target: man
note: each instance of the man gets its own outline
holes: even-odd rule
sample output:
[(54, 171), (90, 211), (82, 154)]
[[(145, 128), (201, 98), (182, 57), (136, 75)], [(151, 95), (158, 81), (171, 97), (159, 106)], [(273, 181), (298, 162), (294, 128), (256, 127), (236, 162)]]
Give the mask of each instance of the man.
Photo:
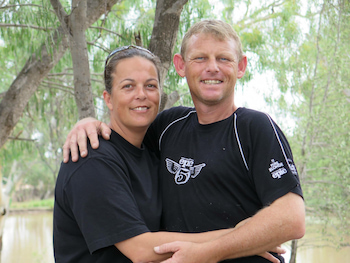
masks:
[[(237, 79), (242, 78), (247, 67), (247, 58), (243, 53), (239, 38), (230, 25), (218, 20), (204, 20), (191, 27), (184, 37), (180, 53), (174, 56), (175, 69), (181, 77), (186, 77), (194, 104), (196, 109), (177, 107), (160, 113), (146, 135), (144, 143), (157, 152), (160, 158), (160, 167), (159, 171), (163, 201), (163, 224), (166, 231), (198, 232), (231, 227), (250, 217), (248, 222), (221, 238), (205, 243), (174, 242), (155, 248), (157, 253), (175, 252), (172, 258), (165, 262), (217, 262), (228, 258), (232, 262), (270, 262), (257, 255), (289, 240), (300, 238), (305, 234), (305, 210), (298, 176), (287, 140), (279, 128), (268, 115), (259, 112), (237, 107), (234, 102), (234, 89)], [(73, 160), (77, 158), (77, 137), (82, 156), (86, 155), (86, 141), (85, 128), (93, 147), (98, 143), (95, 126), (102, 130), (103, 135), (108, 129), (105, 125), (97, 121), (87, 125), (77, 126), (77, 132), (71, 132), (64, 146), (64, 159), (68, 158), (70, 144)], [(283, 262), (283, 257), (275, 255), (279, 259)]]

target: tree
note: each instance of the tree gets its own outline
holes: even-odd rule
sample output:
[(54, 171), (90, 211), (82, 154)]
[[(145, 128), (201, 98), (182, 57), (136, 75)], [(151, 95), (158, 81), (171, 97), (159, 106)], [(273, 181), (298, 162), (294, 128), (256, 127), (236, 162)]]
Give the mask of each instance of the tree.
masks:
[[(46, 41), (29, 58), (21, 71), (6, 92), (0, 104), (0, 125), (1, 129), (0, 134), (0, 147), (2, 147), (21, 116), (30, 98), (36, 90), (38, 86), (55, 65), (62, 57), (68, 48), (68, 40), (62, 25), (61, 25), (50, 32)], [(111, 0), (107, 1), (101, 0), (96, 1), (90, 0), (88, 3), (86, 22), (83, 28), (86, 28), (97, 20), (102, 14), (111, 9), (117, 0)], [(55, 5), (55, 1), (53, 1), (54, 8), (58, 8)], [(18, 9), (21, 5), (17, 5)]]
[[(303, 21), (308, 24), (309, 28), (304, 28), (307, 32), (303, 37), (291, 42), (289, 49), (282, 53), (276, 52), (274, 61), (278, 61), (275, 71), (279, 73), (277, 79), (283, 94), (291, 94), (296, 98), (288, 109), (297, 120), (291, 141), (303, 187), (308, 217), (315, 219), (319, 222), (323, 232), (327, 234), (327, 240), (342, 247), (342, 238), (349, 233), (350, 176), (348, 161), (350, 157), (349, 145), (350, 137), (349, 128), (350, 118), (348, 113), (350, 109), (349, 98), (347, 93), (350, 82), (348, 65), (350, 61), (349, 52), (349, 2), (341, 1), (326, 1), (322, 3), (315, 1), (308, 1), (309, 5)], [(335, 229), (336, 236), (331, 236), (328, 228)], [(280, 105), (287, 105), (283, 96), (280, 101)], [(295, 254), (294, 252), (290, 262), (295, 262)], [(297, 241), (293, 241), (293, 247), (297, 247)]]
[[(94, 115), (94, 109), (91, 92), (87, 92), (86, 87), (90, 90), (90, 78), (89, 67), (85, 37), (85, 31), (104, 14), (106, 18), (112, 7), (118, 2), (117, 0), (83, 1), (72, 1), (71, 15), (67, 15), (61, 2), (57, 0), (51, 0), (51, 3), (57, 16), (60, 25), (54, 30), (46, 28), (49, 32), (48, 37), (38, 50), (30, 56), (22, 70), (17, 76), (4, 96), (0, 104), (0, 124), (2, 128), (0, 132), (0, 147), (2, 147), (9, 135), (21, 116), (26, 105), (42, 81), (62, 57), (70, 46), (72, 56), (74, 75), (74, 84), (77, 103), (80, 117), (84, 117), (90, 115)], [(164, 68), (164, 76), (171, 63), (171, 55), (173, 51), (177, 34), (180, 16), (183, 6), (188, 0), (159, 0), (157, 3), (157, 8), (150, 48), (160, 57)], [(21, 7), (20, 3), (14, 7), (9, 5), (8, 8)], [(39, 7), (49, 10), (47, 6), (43, 6)], [(162, 47), (162, 49), (156, 48), (154, 47)]]
[[(191, 105), (191, 100), (186, 83), (180, 80), (171, 64), (172, 54), (178, 51), (183, 33), (195, 22), (203, 18), (220, 18), (232, 24), (240, 36), (250, 61), (249, 70), (241, 83), (242, 88), (257, 72), (262, 73), (266, 70), (273, 71), (282, 95), (278, 100), (268, 99), (269, 104), (277, 104), (283, 114), (289, 113), (299, 121), (292, 135), (291, 141), (302, 179), (309, 213), (318, 217), (331, 219), (330, 215), (338, 214), (339, 220), (345, 222), (348, 216), (344, 211), (348, 197), (349, 170), (344, 162), (349, 157), (347, 123), (349, 73), (349, 28), (349, 4), (346, 0), (320, 2), (309, 0), (306, 7), (294, 0), (267, 0), (262, 2), (221, 0), (214, 5), (206, 0), (136, 0), (124, 1), (112, 0), (62, 1), (56, 0), (44, 1), (6, 0), (0, 8), (0, 55), (7, 58), (0, 60), (0, 77), (3, 84), (0, 89), (0, 144), (4, 178), (9, 178), (12, 164), (17, 162), (18, 174), (24, 174), (23, 182), (34, 184), (51, 184), (52, 191), (61, 157), (60, 148), (69, 129), (80, 117), (96, 114), (98, 118), (103, 120), (105, 113), (101, 96), (103, 85), (102, 77), (104, 57), (116, 47), (133, 43), (147, 47), (161, 58), (164, 93), (162, 97), (162, 109), (169, 107), (179, 98), (178, 104)], [(330, 193), (326, 198), (314, 198), (319, 191)], [(287, 94), (292, 94), (296, 99), (289, 103)], [(9, 136), (11, 140), (4, 144)], [(306, 31), (304, 25), (309, 25)]]

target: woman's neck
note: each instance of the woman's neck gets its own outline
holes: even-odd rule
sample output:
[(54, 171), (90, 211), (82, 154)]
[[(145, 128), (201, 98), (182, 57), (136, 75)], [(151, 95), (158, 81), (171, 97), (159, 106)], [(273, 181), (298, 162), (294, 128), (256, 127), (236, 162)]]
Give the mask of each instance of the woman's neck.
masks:
[(109, 125), (111, 129), (112, 129), (116, 132), (127, 141), (131, 144), (139, 148), (141, 148), (142, 143), (145, 135), (147, 131), (148, 130), (144, 128), (132, 129), (128, 129), (124, 127), (122, 128), (119, 126), (115, 124), (114, 125), (110, 123)]

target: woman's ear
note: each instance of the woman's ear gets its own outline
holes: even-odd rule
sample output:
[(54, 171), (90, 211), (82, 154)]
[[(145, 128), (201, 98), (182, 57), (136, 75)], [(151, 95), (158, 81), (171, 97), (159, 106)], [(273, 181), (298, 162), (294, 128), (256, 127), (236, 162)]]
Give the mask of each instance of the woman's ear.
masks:
[(185, 62), (180, 54), (178, 54), (178, 53), (174, 55), (173, 60), (174, 65), (177, 72), (179, 76), (184, 77), (185, 77)]
[(103, 92), (103, 97), (106, 104), (109, 109), (109, 110), (113, 110), (113, 105), (111, 99), (111, 94), (109, 93), (105, 90)]

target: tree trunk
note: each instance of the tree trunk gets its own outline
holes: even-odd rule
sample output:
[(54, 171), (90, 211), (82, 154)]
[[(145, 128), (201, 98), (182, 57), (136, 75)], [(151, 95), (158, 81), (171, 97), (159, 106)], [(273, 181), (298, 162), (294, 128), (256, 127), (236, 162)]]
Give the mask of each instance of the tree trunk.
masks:
[(292, 240), (291, 245), (291, 254), (289, 263), (296, 263), (297, 248), (298, 240)]
[[(176, 42), (179, 26), (180, 20), (180, 16), (184, 6), (189, 0), (157, 0), (154, 24), (149, 49), (160, 58), (162, 65), (161, 79), (161, 83), (163, 83), (167, 73), (172, 63), (172, 59), (174, 48)], [(162, 100), (160, 110), (171, 107), (179, 98), (179, 97), (176, 91), (168, 96), (164, 92), (162, 95)]]
[(79, 119), (87, 117), (95, 117), (95, 112), (92, 89), (90, 79), (90, 72), (86, 38), (85, 34), (86, 28), (84, 28), (86, 19), (87, 9), (87, 5), (86, 1), (74, 0), (72, 2), (72, 11), (69, 22), (70, 36), (69, 35), (70, 50), (73, 64), (74, 80), (75, 99), (78, 109), (79, 115)]
[[(0, 148), (4, 145), (13, 129), (22, 115), (25, 108), (30, 98), (34, 93), (41, 82), (65, 53), (69, 45), (67, 37), (64, 31), (64, 27), (60, 26), (48, 40), (49, 45), (43, 44), (27, 61), (21, 72), (13, 82), (0, 103)], [(87, 11), (85, 29), (98, 19), (103, 14), (120, 0), (87, 0)], [(56, 2), (52, 0), (51, 2)]]

